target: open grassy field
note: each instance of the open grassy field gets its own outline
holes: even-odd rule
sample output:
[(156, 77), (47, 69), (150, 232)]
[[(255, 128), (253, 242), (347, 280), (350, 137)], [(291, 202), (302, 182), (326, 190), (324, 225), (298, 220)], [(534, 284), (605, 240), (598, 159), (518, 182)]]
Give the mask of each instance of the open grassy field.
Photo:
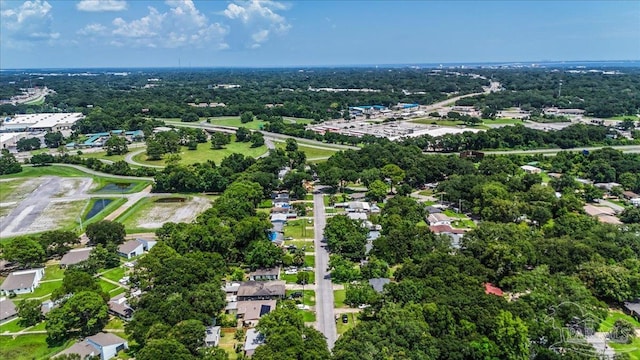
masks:
[[(322, 149), (316, 147), (306, 146), (302, 143), (298, 143), (298, 149), (306, 154), (307, 159), (328, 158), (340, 150), (327, 147), (328, 148)], [(286, 147), (286, 143), (282, 142), (277, 142), (275, 145), (277, 149), (282, 149), (283, 151)]]
[[(611, 310), (608, 314), (607, 318), (601, 323), (598, 331), (607, 332), (613, 328), (615, 322), (620, 319), (626, 320), (634, 325), (638, 331), (640, 328), (640, 323), (634, 318), (625, 314), (618, 310)], [(607, 343), (618, 352), (628, 354), (630, 359), (635, 360), (640, 360), (640, 338), (636, 337), (630, 344), (621, 344), (613, 342)]]
[(201, 118), (201, 120), (207, 120), (208, 118), (210, 124), (213, 125), (233, 127), (244, 127), (249, 129), (258, 130), (262, 128), (266, 122), (259, 120), (255, 119), (252, 121), (244, 124), (240, 122), (240, 117), (236, 117), (230, 116), (232, 117), (221, 117)]
[(62, 285), (62, 280), (55, 281), (40, 283), (33, 293), (22, 294), (15, 296), (14, 303), (18, 302), (21, 300), (36, 298), (43, 301), (49, 298), (51, 293), (56, 289)]
[(44, 176), (76, 177), (91, 177), (86, 173), (81, 171), (74, 168), (56, 165), (51, 165), (49, 166), (40, 166), (36, 167), (28, 166), (23, 166), (23, 170), (19, 173), (4, 175), (0, 175), (0, 179), (19, 178), (37, 177)]
[(225, 328), (221, 330), (221, 336), (220, 341), (218, 346), (226, 351), (229, 355), (229, 360), (235, 360), (238, 356), (235, 350), (235, 346), (240, 342), (234, 339), (234, 335), (235, 329), (231, 328)]
[(99, 152), (87, 152), (82, 154), (81, 157), (84, 158), (92, 158), (108, 160), (115, 162), (120, 161), (124, 161), (126, 155), (112, 155), (108, 156), (106, 152), (107, 151), (101, 151)]
[[(245, 142), (234, 142), (235, 136), (232, 136), (231, 143), (225, 146), (225, 148), (215, 150), (210, 148), (210, 143), (204, 143), (198, 144), (197, 150), (189, 150), (183, 146), (179, 154), (181, 158), (180, 163), (183, 164), (191, 164), (211, 160), (218, 164), (222, 161), (222, 159), (234, 153), (238, 153), (255, 158), (267, 152), (267, 148), (265, 145), (255, 148), (251, 148), (251, 143)], [(147, 160), (147, 155), (143, 152), (133, 157), (133, 160), (139, 163), (149, 165), (164, 166), (166, 163), (165, 159), (150, 161), (152, 160)]]
[(111, 269), (101, 274), (101, 277), (103, 277), (112, 281), (118, 282), (125, 274), (125, 268), (121, 267), (118, 267)]
[(61, 351), (70, 345), (73, 340), (71, 340), (61, 346), (51, 347), (48, 346), (46, 340), (47, 334), (29, 334), (27, 335), (21, 335), (14, 338), (7, 336), (0, 336), (0, 359), (6, 359), (17, 360), (46, 359)]
[(334, 290), (334, 307), (336, 308), (347, 307), (344, 303), (344, 302), (346, 295), (346, 290), (344, 289), (342, 290)]
[(295, 239), (313, 238), (314, 234), (313, 225), (308, 224), (307, 220), (303, 219), (297, 219), (299, 220), (288, 221), (284, 229), (284, 237), (292, 237)]
[(179, 195), (166, 197), (148, 197), (142, 199), (122, 214), (116, 220), (124, 225), (128, 233), (143, 232), (147, 232), (151, 229), (160, 228), (164, 222), (190, 222), (198, 215), (210, 207), (211, 203), (207, 198), (202, 197), (180, 196)]
[(20, 318), (14, 318), (14, 319), (0, 326), (0, 333), (9, 332), (18, 332), (25, 329), (26, 328), (20, 325), (19, 326), (19, 322)]

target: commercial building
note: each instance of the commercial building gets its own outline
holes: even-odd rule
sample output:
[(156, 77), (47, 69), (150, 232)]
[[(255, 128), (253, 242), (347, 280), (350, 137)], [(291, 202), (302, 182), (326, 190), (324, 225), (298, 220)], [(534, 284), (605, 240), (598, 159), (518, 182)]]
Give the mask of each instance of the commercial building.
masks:
[(73, 125), (78, 121), (84, 118), (83, 113), (42, 113), (38, 114), (34, 114), (16, 115), (12, 117), (5, 118), (3, 123), (0, 127), (0, 132), (13, 132), (36, 131), (57, 131), (70, 130)]

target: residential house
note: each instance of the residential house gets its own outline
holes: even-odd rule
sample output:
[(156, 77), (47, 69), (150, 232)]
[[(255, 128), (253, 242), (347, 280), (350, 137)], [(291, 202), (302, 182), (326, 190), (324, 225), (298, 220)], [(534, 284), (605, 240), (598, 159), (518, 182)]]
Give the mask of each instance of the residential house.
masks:
[(8, 321), (17, 317), (18, 315), (16, 307), (12, 300), (5, 297), (1, 297), (0, 300), (0, 323)]
[(278, 280), (280, 272), (280, 267), (273, 267), (275, 268), (263, 269), (258, 269), (255, 271), (249, 273), (249, 281), (263, 281)]
[(543, 170), (539, 168), (534, 166), (528, 165), (524, 165), (519, 167), (527, 173), (534, 174), (540, 174), (542, 171)]
[(13, 294), (24, 294), (33, 292), (39, 285), (40, 281), (44, 275), (44, 268), (23, 270), (10, 273), (9, 275), (0, 286), (0, 294), (6, 295)]
[(624, 198), (627, 200), (631, 200), (635, 198), (640, 198), (640, 195), (637, 194), (631, 191), (625, 191), (622, 193)]
[(614, 187), (621, 187), (621, 184), (613, 182), (609, 182), (607, 183), (595, 183), (594, 186), (598, 188), (600, 188), (606, 190), (610, 192)]
[(593, 217), (597, 218), (600, 222), (612, 224), (623, 224), (615, 215), (615, 210), (609, 207), (600, 206), (596, 206), (589, 204), (583, 206), (583, 208), (586, 214)]
[(221, 328), (220, 326), (207, 326), (205, 334), (204, 343), (206, 347), (213, 347), (218, 346), (220, 340)]
[(452, 248), (459, 249), (461, 245), (461, 241), (463, 237), (467, 230), (453, 228), (449, 225), (432, 225), (428, 228), (435, 234), (441, 234), (446, 235), (450, 237), (452, 241), (451, 242)]
[(56, 305), (57, 304), (50, 300), (45, 300), (47, 301), (42, 302), (40, 309), (42, 314), (45, 315), (53, 309)]
[(626, 312), (637, 320), (640, 321), (640, 300), (635, 301), (637, 302), (625, 302), (624, 304), (624, 308)]
[(255, 281), (249, 281), (241, 284), (238, 289), (237, 294), (237, 300), (240, 301), (260, 300), (279, 299), (283, 299), (285, 296), (285, 281), (273, 281), (261, 282)]
[(260, 318), (264, 315), (276, 309), (277, 300), (258, 300), (256, 301), (241, 301), (237, 303), (237, 317), (243, 321), (243, 326), (248, 327), (252, 327), (256, 326)]
[(282, 223), (286, 222), (288, 218), (287, 214), (273, 213), (275, 214), (271, 214), (270, 220), (272, 223), (276, 223), (278, 222)]
[(640, 197), (636, 198), (634, 198), (629, 200), (631, 205), (636, 206), (636, 207), (640, 206)]
[(106, 333), (102, 332), (86, 338), (82, 342), (77, 342), (69, 348), (57, 354), (56, 356), (67, 354), (79, 354), (81, 359), (90, 356), (99, 356), (101, 360), (108, 360), (116, 356), (119, 351), (126, 349), (128, 349), (128, 342), (118, 336), (111, 333)]
[(349, 212), (348, 214), (347, 212), (347, 217), (352, 220), (366, 221), (367, 219), (367, 214), (362, 212)]
[(427, 218), (427, 222), (432, 226), (441, 225), (451, 225), (452, 220), (450, 217), (443, 213), (437, 213), (433, 214), (429, 214)]
[(113, 315), (118, 317), (123, 320), (127, 321), (131, 320), (133, 314), (133, 310), (128, 303), (125, 292), (115, 296), (110, 299), (108, 303), (108, 312)]
[(349, 198), (354, 201), (361, 201), (365, 199), (366, 197), (366, 193), (360, 192), (356, 193), (353, 193), (349, 195)]
[(498, 287), (491, 283), (484, 283), (485, 290), (485, 294), (488, 294), (502, 297), (504, 294), (504, 292)]
[(272, 197), (274, 201), (275, 202), (287, 202), (287, 204), (290, 200), (289, 193), (287, 192), (274, 192), (273, 194), (272, 192)]
[(274, 207), (272, 208), (271, 209), (271, 213), (274, 214), (288, 214), (290, 210), (289, 207)]
[(247, 330), (245, 343), (244, 346), (244, 352), (245, 356), (250, 357), (252, 356), (257, 348), (265, 342), (265, 336), (257, 331), (257, 330), (252, 328)]
[(141, 255), (146, 251), (149, 251), (156, 243), (156, 241), (143, 239), (139, 239), (130, 240), (118, 246), (118, 254), (129, 259)]
[(424, 209), (430, 214), (442, 213), (443, 211), (444, 210), (438, 207), (432, 206), (428, 206)]
[(358, 201), (351, 201), (353, 202), (348, 202), (346, 210), (348, 212), (370, 212), (370, 205), (368, 202)]
[(93, 248), (91, 247), (84, 248), (72, 249), (63, 256), (59, 263), (60, 268), (66, 268), (70, 265), (81, 263), (80, 262), (88, 260), (90, 254)]
[(389, 278), (373, 278), (368, 280), (369, 283), (377, 293), (382, 293), (384, 289), (384, 285), (391, 283)]

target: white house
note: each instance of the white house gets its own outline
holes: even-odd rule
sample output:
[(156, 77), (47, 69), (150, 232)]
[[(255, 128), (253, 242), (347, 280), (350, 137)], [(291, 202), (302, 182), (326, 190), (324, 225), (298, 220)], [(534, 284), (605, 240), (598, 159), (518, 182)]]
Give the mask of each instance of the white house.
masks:
[(39, 285), (40, 281), (44, 275), (44, 268), (37, 268), (35, 269), (31, 269), (13, 272), (6, 278), (0, 287), (0, 293), (5, 295), (30, 293), (34, 291)]
[(523, 170), (528, 173), (535, 174), (540, 174), (542, 171), (543, 170), (539, 168), (534, 166), (528, 165), (524, 165), (520, 167)]
[(156, 243), (156, 241), (149, 240), (143, 239), (137, 239), (133, 240), (130, 240), (118, 246), (118, 254), (129, 259), (141, 255), (146, 251), (149, 251)]
[(221, 326), (210, 326), (206, 328), (206, 331), (204, 340), (205, 346), (209, 347), (218, 346), (220, 339)]
[(88, 356), (100, 356), (100, 360), (108, 360), (116, 356), (119, 351), (126, 349), (128, 349), (128, 342), (125, 340), (111, 333), (106, 333), (102, 332), (86, 338), (82, 341), (76, 343), (69, 348), (57, 354), (56, 356), (67, 354), (78, 354), (83, 359)]
[(451, 225), (451, 218), (443, 213), (433, 213), (435, 214), (430, 214), (427, 218), (428, 223), (432, 226), (439, 225)]

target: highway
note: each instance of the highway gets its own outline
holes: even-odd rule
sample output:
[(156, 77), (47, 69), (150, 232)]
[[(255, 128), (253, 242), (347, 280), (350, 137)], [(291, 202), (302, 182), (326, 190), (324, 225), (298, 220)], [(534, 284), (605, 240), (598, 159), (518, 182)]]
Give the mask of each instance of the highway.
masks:
[(325, 210), (322, 193), (316, 193), (313, 195), (314, 203), (314, 217), (315, 225), (314, 229), (315, 241), (315, 263), (316, 267), (315, 271), (316, 287), (316, 309), (317, 329), (326, 337), (329, 350), (332, 350), (336, 340), (336, 327), (334, 311), (334, 303), (333, 288), (328, 269), (329, 254), (327, 250), (323, 245), (323, 233), (326, 221)]

